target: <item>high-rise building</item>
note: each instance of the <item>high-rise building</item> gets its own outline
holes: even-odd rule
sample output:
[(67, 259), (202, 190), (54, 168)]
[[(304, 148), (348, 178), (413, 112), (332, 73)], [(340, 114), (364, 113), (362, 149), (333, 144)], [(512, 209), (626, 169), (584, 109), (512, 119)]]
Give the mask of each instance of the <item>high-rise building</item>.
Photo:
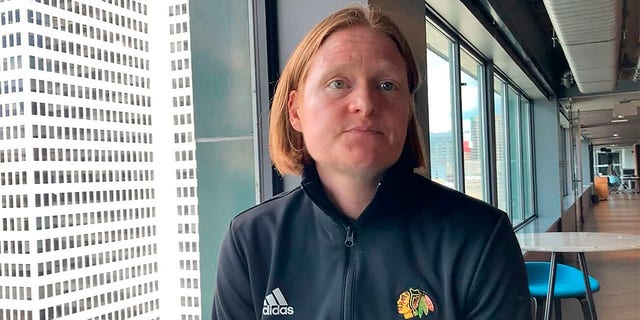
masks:
[(163, 5), (156, 1), (149, 5), (152, 22), (150, 48), (151, 52), (152, 90), (153, 116), (158, 112), (157, 123), (152, 124), (156, 135), (163, 142), (158, 144), (155, 153), (162, 156), (156, 157), (159, 198), (157, 203), (161, 206), (159, 220), (160, 250), (161, 296), (162, 319), (197, 320), (201, 319), (198, 214), (194, 122), (194, 107), (192, 101), (192, 73), (188, 0), (165, 0)]
[(0, 319), (200, 319), (198, 224), (191, 90), (188, 1), (157, 1), (143, 0), (0, 0), (0, 36), (2, 41), (0, 77)]
[(455, 166), (453, 138), (451, 132), (443, 132), (441, 133), (430, 133), (429, 144), (430, 142), (429, 151), (431, 159), (431, 179), (452, 188), (454, 187), (454, 178), (453, 174), (455, 170)]

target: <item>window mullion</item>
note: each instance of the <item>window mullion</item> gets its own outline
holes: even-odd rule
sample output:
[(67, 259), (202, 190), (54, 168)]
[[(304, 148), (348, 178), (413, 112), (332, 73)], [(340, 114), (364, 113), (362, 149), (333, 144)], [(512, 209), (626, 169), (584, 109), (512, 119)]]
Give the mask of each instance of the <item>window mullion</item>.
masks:
[(461, 81), (460, 72), (461, 68), (460, 59), (460, 47), (458, 41), (452, 41), (450, 47), (451, 53), (450, 76), (452, 80), (451, 84), (452, 110), (452, 131), (454, 135), (454, 160), (455, 166), (454, 183), (455, 189), (464, 192), (464, 172), (463, 157), (462, 110), (461, 87)]

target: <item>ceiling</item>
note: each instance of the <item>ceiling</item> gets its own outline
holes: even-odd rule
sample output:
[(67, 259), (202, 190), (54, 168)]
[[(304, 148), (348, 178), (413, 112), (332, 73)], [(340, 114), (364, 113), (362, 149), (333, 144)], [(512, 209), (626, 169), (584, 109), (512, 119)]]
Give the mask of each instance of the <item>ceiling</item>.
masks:
[[(640, 142), (640, 117), (638, 114), (638, 107), (640, 100), (640, 94), (636, 93), (619, 93), (615, 94), (574, 98), (561, 102), (566, 106), (572, 105), (572, 108), (577, 111), (582, 136), (586, 138), (595, 146), (629, 146)], [(636, 110), (627, 113), (636, 113), (622, 116), (614, 115), (613, 105), (619, 105), (626, 109)], [(625, 104), (621, 104), (620, 101), (630, 101)]]
[[(552, 0), (530, 0), (544, 31), (560, 44), (568, 61), (569, 68), (561, 80), (563, 86), (559, 101), (566, 108), (575, 111), (581, 128), (581, 134), (595, 146), (627, 146), (640, 142), (640, 118), (638, 114), (640, 103), (640, 78), (638, 58), (640, 51), (640, 3), (635, 0), (568, 0), (564, 1)], [(610, 32), (599, 39), (599, 34), (603, 34), (604, 25), (612, 27)], [(584, 52), (576, 52), (576, 47), (584, 47)], [(601, 44), (607, 42), (608, 48)], [(563, 6), (559, 8), (558, 2)]]
[[(427, 4), (452, 27), (475, 46), (532, 99), (556, 100), (566, 109), (572, 109), (574, 115), (578, 115), (582, 135), (595, 146), (627, 146), (640, 142), (640, 119), (638, 115), (640, 103), (640, 64), (638, 58), (640, 51), (640, 0), (494, 0), (456, 1), (426, 0)], [(614, 106), (620, 106), (627, 114), (622, 119), (614, 116)], [(610, 122), (613, 120), (626, 120), (626, 122)]]

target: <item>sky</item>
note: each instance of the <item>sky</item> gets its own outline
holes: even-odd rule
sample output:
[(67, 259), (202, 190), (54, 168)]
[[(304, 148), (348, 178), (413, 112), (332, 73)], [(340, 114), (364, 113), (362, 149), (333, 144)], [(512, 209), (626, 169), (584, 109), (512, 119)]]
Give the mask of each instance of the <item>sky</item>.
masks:
[[(451, 132), (451, 103), (450, 90), (451, 78), (449, 72), (449, 63), (428, 49), (427, 53), (428, 71), (427, 76), (428, 86), (429, 118), (429, 131), (433, 133)], [(468, 84), (461, 88), (463, 120), (463, 131), (468, 131), (470, 128), (470, 119), (478, 115), (479, 110), (477, 81), (468, 75), (463, 73), (461, 81)]]

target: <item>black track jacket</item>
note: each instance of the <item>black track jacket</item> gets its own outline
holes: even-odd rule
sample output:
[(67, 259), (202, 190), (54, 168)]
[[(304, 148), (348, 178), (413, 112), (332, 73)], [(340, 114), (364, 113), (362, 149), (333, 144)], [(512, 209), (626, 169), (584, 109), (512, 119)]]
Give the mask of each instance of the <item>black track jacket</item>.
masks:
[(213, 305), (212, 320), (284, 319), (323, 320), (424, 319), (517, 320), (530, 318), (530, 300), (522, 254), (511, 225), (505, 213), (487, 204), (437, 184), (397, 165), (385, 172), (372, 201), (356, 221), (346, 218), (326, 197), (314, 167), (306, 167), (300, 187), (275, 197), (240, 214), (233, 220), (221, 248)]

